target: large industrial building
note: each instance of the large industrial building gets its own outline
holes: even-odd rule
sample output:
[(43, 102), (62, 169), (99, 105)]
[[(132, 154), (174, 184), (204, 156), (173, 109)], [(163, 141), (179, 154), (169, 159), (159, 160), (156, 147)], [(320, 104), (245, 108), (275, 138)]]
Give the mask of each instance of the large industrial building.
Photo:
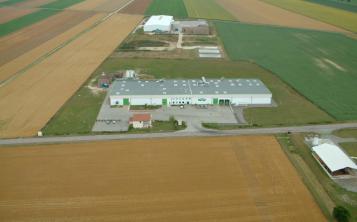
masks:
[(178, 80), (139, 80), (131, 79), (127, 80), (121, 79), (114, 81), (109, 92), (109, 98), (111, 106), (120, 105), (162, 105), (166, 106), (191, 104), (194, 105), (267, 105), (272, 103), (272, 94), (262, 81), (255, 79), (205, 79), (203, 76), (202, 79)]
[(161, 15), (154, 15), (156, 16), (151, 16), (146, 22), (144, 25), (143, 30), (144, 28), (144, 32), (170, 32), (174, 21), (173, 16)]

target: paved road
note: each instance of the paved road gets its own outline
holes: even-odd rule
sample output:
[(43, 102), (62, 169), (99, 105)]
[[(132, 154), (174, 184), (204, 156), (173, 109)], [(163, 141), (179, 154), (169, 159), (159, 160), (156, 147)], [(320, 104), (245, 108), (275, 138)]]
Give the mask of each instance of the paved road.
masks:
[(175, 137), (212, 136), (223, 136), (244, 135), (271, 134), (293, 132), (297, 133), (302, 132), (331, 133), (332, 131), (344, 128), (357, 128), (357, 123), (344, 123), (342, 124), (316, 125), (302, 126), (285, 127), (267, 128), (247, 129), (243, 129), (224, 131), (213, 130), (207, 129), (203, 129), (199, 132), (187, 132), (183, 131), (173, 132), (145, 134), (122, 134), (100, 135), (74, 136), (50, 137), (19, 138), (13, 139), (6, 139), (0, 140), (0, 145), (13, 145), (36, 144), (61, 143), (85, 142), (94, 141), (120, 140), (133, 139), (145, 139), (156, 138)]

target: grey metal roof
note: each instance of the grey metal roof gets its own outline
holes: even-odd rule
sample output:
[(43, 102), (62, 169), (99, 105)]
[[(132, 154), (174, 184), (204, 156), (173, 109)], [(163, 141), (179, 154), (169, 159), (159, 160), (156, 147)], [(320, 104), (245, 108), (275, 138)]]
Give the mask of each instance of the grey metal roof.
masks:
[(110, 95), (181, 95), (209, 95), (249, 94), (271, 94), (268, 88), (258, 79), (207, 79), (205, 84), (202, 79), (192, 79), (156, 80), (123, 80), (119, 79), (114, 81), (110, 90)]
[(173, 24), (174, 26), (187, 27), (193, 27), (204, 26), (208, 26), (208, 24), (206, 20), (191, 20), (187, 21), (174, 21)]

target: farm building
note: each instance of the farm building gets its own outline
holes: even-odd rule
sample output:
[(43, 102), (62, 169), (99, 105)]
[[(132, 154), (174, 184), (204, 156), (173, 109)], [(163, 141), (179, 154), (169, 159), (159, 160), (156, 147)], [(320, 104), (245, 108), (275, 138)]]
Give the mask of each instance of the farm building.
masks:
[(190, 104), (195, 105), (260, 105), (271, 104), (272, 100), (272, 94), (266, 86), (260, 80), (256, 79), (205, 79), (203, 76), (202, 79), (178, 80), (118, 80), (114, 81), (109, 93), (110, 104), (113, 106), (118, 105), (162, 105), (166, 106)]
[(357, 166), (347, 155), (347, 154), (342, 151), (341, 148), (335, 145), (327, 143), (323, 143), (323, 144), (312, 147), (313, 155), (322, 166), (323, 167), (328, 171), (328, 173), (334, 176), (349, 174), (353, 170), (357, 170)]
[(150, 114), (142, 113), (144, 114), (135, 114), (130, 118), (129, 123), (130, 124), (134, 127), (132, 128), (148, 128), (152, 127), (152, 118)]
[(210, 33), (209, 25), (208, 25), (207, 21), (203, 20), (198, 20), (194, 21), (177, 21), (173, 22), (172, 29), (175, 32), (179, 32), (184, 34), (193, 35), (209, 35)]
[(174, 22), (173, 16), (161, 15), (154, 15), (156, 16), (151, 16), (148, 20), (144, 25), (144, 32), (170, 32), (172, 27), (172, 23)]

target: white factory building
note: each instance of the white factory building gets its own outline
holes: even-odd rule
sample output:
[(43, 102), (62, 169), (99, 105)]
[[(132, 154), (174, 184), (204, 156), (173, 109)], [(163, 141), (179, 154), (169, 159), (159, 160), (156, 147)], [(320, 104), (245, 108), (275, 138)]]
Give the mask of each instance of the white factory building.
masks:
[(197, 79), (155, 80), (124, 80), (122, 79), (114, 81), (109, 92), (110, 105), (114, 106), (119, 105), (162, 105), (167, 106), (192, 104), (193, 105), (267, 105), (272, 103), (272, 94), (262, 81), (255, 79), (205, 79), (203, 76), (202, 79)]
[(173, 16), (161, 15), (154, 15), (156, 16), (151, 16), (145, 23), (143, 28), (144, 30), (144, 32), (170, 32), (174, 21)]

